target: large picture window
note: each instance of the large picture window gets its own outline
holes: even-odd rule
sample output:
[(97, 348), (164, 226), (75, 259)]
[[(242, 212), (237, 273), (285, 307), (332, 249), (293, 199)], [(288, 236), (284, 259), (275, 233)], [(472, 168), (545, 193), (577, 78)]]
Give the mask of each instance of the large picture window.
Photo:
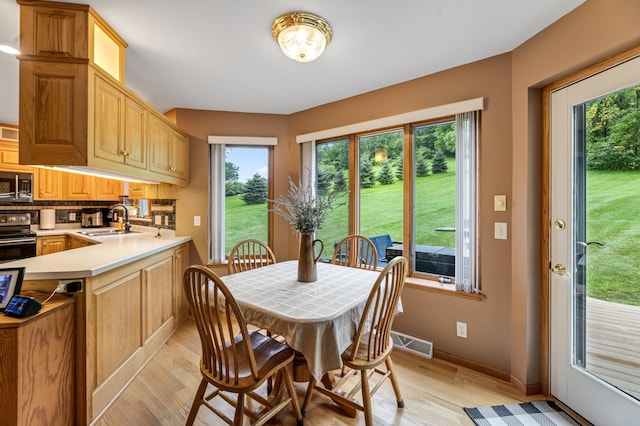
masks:
[(270, 192), (272, 185), (270, 181), (272, 146), (277, 144), (277, 139), (269, 137), (229, 137), (209, 136), (210, 147), (209, 184), (209, 263), (225, 263), (227, 254), (236, 243), (249, 238), (256, 238), (270, 245), (268, 202), (272, 197)]
[[(332, 213), (334, 221), (325, 229), (318, 231), (318, 237), (330, 247), (346, 235), (356, 233), (364, 235), (373, 241), (378, 252), (378, 264), (381, 268), (389, 260), (398, 255), (408, 257), (412, 266), (412, 276), (454, 285), (457, 290), (469, 292), (477, 291), (476, 274), (476, 155), (478, 112), (451, 115), (380, 131), (348, 135), (342, 138), (315, 142), (316, 180), (319, 192), (329, 185), (336, 185), (336, 176), (342, 181), (353, 182), (348, 211), (343, 208)], [(349, 149), (349, 143), (355, 144), (354, 149)]]

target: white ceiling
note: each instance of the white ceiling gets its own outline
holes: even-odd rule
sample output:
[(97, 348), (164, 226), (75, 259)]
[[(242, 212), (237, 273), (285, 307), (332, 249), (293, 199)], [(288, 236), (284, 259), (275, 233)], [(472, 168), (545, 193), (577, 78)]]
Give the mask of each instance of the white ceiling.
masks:
[[(68, 2), (89, 4), (127, 41), (126, 85), (161, 112), (177, 107), (226, 111), (289, 114), (510, 51), (585, 1), (576, 0), (311, 0), (303, 2), (294, 0), (107, 0), (80, 1)], [(333, 28), (333, 39), (319, 59), (309, 63), (298, 63), (285, 57), (271, 36), (271, 22), (282, 13), (295, 10), (309, 11), (324, 17)], [(0, 52), (0, 123), (18, 124), (18, 59)], [(0, 43), (17, 43), (19, 31), (19, 5), (13, 0), (0, 0)]]

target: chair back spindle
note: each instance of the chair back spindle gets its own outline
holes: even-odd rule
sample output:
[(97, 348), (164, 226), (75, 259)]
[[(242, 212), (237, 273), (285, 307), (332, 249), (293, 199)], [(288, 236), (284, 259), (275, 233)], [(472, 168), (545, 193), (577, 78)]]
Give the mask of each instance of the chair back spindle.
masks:
[(250, 270), (276, 263), (276, 259), (272, 250), (262, 241), (255, 239), (248, 239), (238, 242), (231, 250), (228, 257), (228, 270), (229, 274)]

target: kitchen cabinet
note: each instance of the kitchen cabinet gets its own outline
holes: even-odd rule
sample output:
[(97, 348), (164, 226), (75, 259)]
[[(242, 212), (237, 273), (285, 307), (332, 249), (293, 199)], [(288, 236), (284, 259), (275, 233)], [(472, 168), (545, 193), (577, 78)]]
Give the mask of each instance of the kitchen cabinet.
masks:
[(62, 200), (62, 172), (49, 169), (36, 168), (34, 171), (34, 200)]
[(152, 171), (168, 176), (174, 177), (180, 180), (188, 180), (188, 139), (186, 135), (172, 128), (166, 126), (159, 115), (152, 113), (149, 116), (149, 148), (150, 152), (149, 156), (150, 160), (149, 167)]
[(150, 106), (124, 85), (124, 65), (126, 44), (89, 5), (19, 0), (21, 15), (21, 23), (20, 88), (20, 140), (19, 159), (21, 164), (68, 166), (100, 170), (130, 177), (184, 186), (188, 186), (188, 136), (173, 123)]
[(69, 235), (53, 235), (49, 236), (45, 236), (37, 237), (36, 242), (36, 255), (38, 256), (45, 255), (67, 250), (84, 247), (95, 244), (94, 243), (81, 238), (77, 238)]
[(22, 172), (33, 172), (33, 168), (28, 166), (23, 166), (19, 164), (18, 143), (16, 142), (0, 139), (0, 170)]
[(64, 235), (55, 235), (53, 236), (49, 236), (37, 237), (36, 242), (36, 255), (38, 256), (50, 254), (66, 250), (67, 248), (67, 237)]
[(94, 243), (81, 238), (78, 238), (68, 235), (66, 237), (66, 249), (68, 250), (85, 247), (92, 245), (97, 243)]
[(156, 184), (147, 184), (130, 182), (128, 185), (129, 190), (128, 197), (132, 199), (166, 199), (177, 200), (180, 196), (180, 187), (177, 185), (164, 183)]
[[(74, 297), (56, 296), (38, 313), (33, 316), (22, 319), (0, 316), (0, 340), (2, 348), (0, 354), (0, 425), (26, 426), (40, 424), (73, 425), (75, 416), (75, 328), (71, 325), (75, 323)], [(37, 295), (40, 302), (48, 296)]]
[(94, 76), (95, 80), (94, 109), (95, 113), (94, 132), (94, 157), (145, 170), (146, 168), (146, 108), (134, 99), (130, 97), (113, 83), (109, 82), (105, 76), (95, 72)]
[(86, 308), (84, 350), (86, 354), (86, 366), (85, 383), (81, 383), (86, 399), (86, 422), (78, 419), (79, 423), (90, 424), (121, 391), (136, 373), (147, 362), (179, 325), (174, 296), (177, 287), (182, 281), (177, 281), (176, 265), (184, 266), (185, 258), (176, 261), (176, 252), (185, 253), (187, 244), (164, 251), (105, 273), (86, 279), (84, 293)]
[(166, 258), (147, 267), (142, 270), (144, 277), (144, 293), (146, 310), (146, 315), (144, 339), (148, 339), (173, 317), (174, 313), (173, 300), (173, 286), (174, 282), (173, 273), (173, 257), (166, 257)]
[(96, 199), (93, 197), (94, 187), (94, 176), (83, 175), (75, 173), (65, 173), (62, 183), (63, 192), (62, 197), (65, 200), (89, 200)]
[(105, 178), (95, 177), (94, 181), (95, 181), (94, 200), (115, 201), (119, 201), (120, 195), (123, 195), (124, 189), (124, 183), (121, 181), (110, 179)]
[(174, 250), (174, 270), (175, 274), (174, 279), (174, 285), (173, 290), (174, 294), (173, 298), (174, 302), (174, 311), (179, 321), (187, 317), (188, 313), (188, 305), (183, 286), (183, 276), (184, 272), (189, 265), (189, 254), (188, 245), (182, 245)]
[(158, 194), (157, 189), (159, 185), (153, 184), (148, 184), (136, 182), (128, 182), (128, 197), (132, 199), (156, 199)]

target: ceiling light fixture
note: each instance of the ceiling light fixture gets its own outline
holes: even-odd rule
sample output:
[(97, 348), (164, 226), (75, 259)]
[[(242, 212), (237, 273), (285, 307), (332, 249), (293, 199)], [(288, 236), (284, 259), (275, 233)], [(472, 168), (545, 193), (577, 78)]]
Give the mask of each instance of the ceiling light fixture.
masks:
[(332, 29), (326, 20), (316, 15), (306, 12), (298, 12), (286, 13), (275, 19), (272, 25), (272, 34), (274, 38), (279, 44), (282, 50), (287, 57), (300, 62), (309, 62), (318, 58), (332, 39)]

